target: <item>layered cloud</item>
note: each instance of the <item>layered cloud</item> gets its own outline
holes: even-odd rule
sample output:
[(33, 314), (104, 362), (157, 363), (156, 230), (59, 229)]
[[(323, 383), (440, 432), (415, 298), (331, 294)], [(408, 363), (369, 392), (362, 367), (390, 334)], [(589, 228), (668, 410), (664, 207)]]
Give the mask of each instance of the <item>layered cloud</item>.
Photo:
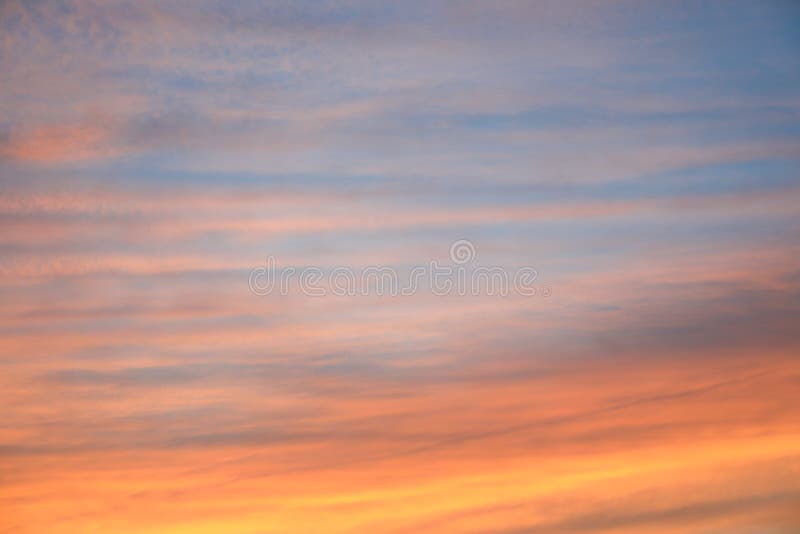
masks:
[[(341, 2), (8, 2), (0, 4), (0, 408), (0, 532), (212, 532), (693, 533), (795, 532), (800, 526), (800, 420), (797, 409), (800, 296), (800, 190), (797, 8), (784, 2), (668, 5), (615, 2), (417, 2), (387, 3)], [(537, 296), (437, 295), (423, 288), (413, 295), (308, 296), (298, 290), (259, 297), (248, 287), (249, 275), (272, 255), (280, 269), (389, 267), (402, 274), (433, 261), (450, 265), (449, 246), (467, 238), (478, 252), (467, 267), (536, 268)]]

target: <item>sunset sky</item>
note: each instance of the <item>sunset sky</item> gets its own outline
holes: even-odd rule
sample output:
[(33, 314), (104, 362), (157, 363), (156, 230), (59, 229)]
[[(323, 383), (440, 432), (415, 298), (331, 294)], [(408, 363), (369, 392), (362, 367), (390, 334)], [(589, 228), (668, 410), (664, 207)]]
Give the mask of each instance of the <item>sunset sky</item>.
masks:
[[(800, 531), (800, 2), (786, 1), (277, 1), (0, 1), (0, 534), (292, 534), (296, 533), (543, 534), (795, 534)], [(279, 273), (317, 269), (327, 290), (333, 270), (389, 269), (402, 279), (418, 266), (536, 270), (533, 294), (437, 294), (424, 282), (413, 294), (308, 295), (298, 284), (264, 295), (251, 282), (270, 257)], [(451, 254), (455, 242), (471, 247), (464, 264)]]

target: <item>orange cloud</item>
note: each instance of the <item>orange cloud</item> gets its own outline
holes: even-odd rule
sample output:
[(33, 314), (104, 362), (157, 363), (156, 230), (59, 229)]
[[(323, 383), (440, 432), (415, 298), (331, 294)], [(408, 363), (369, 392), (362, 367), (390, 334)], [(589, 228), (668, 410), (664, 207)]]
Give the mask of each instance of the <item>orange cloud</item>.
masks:
[(0, 146), (0, 155), (8, 158), (50, 165), (105, 158), (119, 153), (119, 147), (112, 147), (110, 141), (110, 128), (100, 120), (93, 120), (86, 123), (45, 125), (26, 130), (11, 133), (8, 140)]

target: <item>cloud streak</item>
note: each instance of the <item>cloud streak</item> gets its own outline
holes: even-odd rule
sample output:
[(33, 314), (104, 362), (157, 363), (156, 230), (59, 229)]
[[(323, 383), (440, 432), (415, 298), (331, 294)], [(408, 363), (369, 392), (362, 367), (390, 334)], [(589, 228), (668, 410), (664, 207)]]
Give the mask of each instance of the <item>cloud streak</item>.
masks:
[[(0, 533), (302, 532), (540, 533), (795, 532), (800, 528), (800, 418), (795, 407), (800, 375), (800, 283), (798, 211), (800, 192), (797, 8), (781, 2), (671, 5), (618, 2), (305, 2), (177, 3), (76, 0), (0, 3), (0, 371)], [(282, 269), (388, 266), (401, 273), (433, 261), (450, 265), (449, 245), (465, 238), (478, 250), (470, 266), (534, 267), (547, 296), (376, 295), (309, 297), (298, 290), (260, 298), (248, 289), (248, 274), (272, 255)]]

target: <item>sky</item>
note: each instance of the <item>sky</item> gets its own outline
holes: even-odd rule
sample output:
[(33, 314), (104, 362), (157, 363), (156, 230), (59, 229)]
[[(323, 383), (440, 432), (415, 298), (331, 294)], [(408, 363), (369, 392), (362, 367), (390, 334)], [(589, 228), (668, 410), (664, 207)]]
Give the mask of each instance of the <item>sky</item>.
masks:
[[(788, 534), (800, 531), (800, 8), (796, 1), (422, 1), (384, 2), (66, 1), (0, 1), (0, 533), (211, 533)], [(533, 273), (525, 288), (497, 291), (436, 291), (432, 279), (405, 293), (381, 291), (376, 277), (351, 294), (335, 292), (336, 282), (375, 268), (407, 280), (413, 270), (437, 265), (473, 279), (477, 269)], [(284, 290), (262, 291), (269, 273), (294, 276)]]

